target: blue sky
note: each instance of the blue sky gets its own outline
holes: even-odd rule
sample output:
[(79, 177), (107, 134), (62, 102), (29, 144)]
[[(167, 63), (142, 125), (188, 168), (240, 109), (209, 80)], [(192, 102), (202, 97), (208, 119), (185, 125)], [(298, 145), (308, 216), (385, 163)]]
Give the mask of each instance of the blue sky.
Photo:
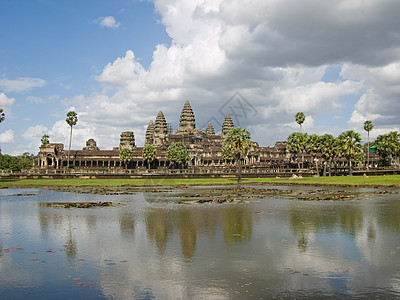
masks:
[[(189, 100), (194, 110), (199, 129), (211, 119), (217, 133), (227, 108), (234, 111), (241, 102), (257, 113), (248, 116), (237, 110), (237, 124), (248, 129), (261, 146), (273, 146), (275, 142), (283, 140), (298, 127), (294, 120), (295, 113), (302, 110), (307, 116), (303, 129), (309, 133), (330, 133), (336, 135), (348, 129), (357, 130), (366, 141), (363, 122), (370, 119), (375, 126), (370, 137), (400, 129), (399, 119), (400, 111), (400, 22), (395, 12), (400, 11), (400, 2), (393, 0), (371, 0), (367, 3), (360, 0), (332, 0), (327, 3), (316, 0), (304, 0), (294, 3), (288, 0), (156, 0), (152, 1), (104, 0), (88, 1), (22, 0), (0, 2), (0, 104), (6, 115), (6, 120), (0, 124), (0, 139), (2, 152), (15, 155), (27, 152), (37, 154), (42, 134), (50, 134), (50, 142), (68, 143), (69, 128), (65, 121), (65, 114), (72, 109), (78, 113), (78, 123), (74, 128), (73, 149), (81, 149), (89, 138), (94, 138), (101, 149), (110, 149), (118, 145), (120, 132), (134, 131), (138, 147), (143, 145), (146, 125), (161, 109), (176, 131), (180, 112), (185, 101)], [(241, 96), (229, 102), (235, 94)]]

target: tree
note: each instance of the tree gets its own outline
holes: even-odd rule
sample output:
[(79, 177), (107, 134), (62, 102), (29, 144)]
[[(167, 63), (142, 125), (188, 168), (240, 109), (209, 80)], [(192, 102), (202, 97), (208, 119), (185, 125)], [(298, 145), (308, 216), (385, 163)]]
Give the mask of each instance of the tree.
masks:
[(287, 148), (288, 150), (292, 155), (297, 157), (297, 162), (298, 160), (298, 154), (301, 153), (302, 155), (302, 163), (301, 168), (303, 168), (304, 160), (304, 155), (305, 147), (308, 135), (305, 133), (297, 132), (293, 132), (295, 133), (290, 134), (287, 139)]
[(306, 118), (305, 114), (302, 112), (298, 112), (297, 114), (296, 112), (295, 119), (297, 123), (298, 123), (300, 127), (300, 131), (302, 131), (302, 125), (304, 122)]
[(20, 171), (23, 169), (28, 169), (32, 167), (33, 163), (34, 155), (27, 152), (26, 152), (21, 155), (17, 156), (4, 155), (0, 154), (0, 161), (1, 169), (8, 170), (16, 171)]
[(396, 131), (387, 134), (381, 135), (378, 136), (374, 143), (375, 149), (376, 149), (383, 160), (389, 160), (390, 164), (394, 161), (394, 163), (398, 164), (398, 158), (400, 154), (400, 134)]
[(364, 130), (368, 131), (367, 132), (368, 138), (367, 146), (368, 144), (367, 149), (368, 147), (367, 152), (367, 168), (369, 168), (369, 155), (370, 149), (369, 151), (370, 145), (369, 133), (373, 128), (372, 121), (368, 120), (364, 122)]
[(69, 111), (67, 114), (66, 122), (70, 127), (70, 135), (69, 144), (68, 155), (67, 164), (67, 168), (69, 168), (70, 152), (72, 137), (72, 127), (76, 124), (78, 120), (77, 117), (77, 113), (74, 111)]
[(44, 134), (41, 139), (42, 146), (43, 145), (49, 144), (49, 136), (46, 134)]
[[(0, 123), (4, 121), (5, 119), (5, 115), (2, 108), (0, 108)], [(0, 154), (1, 152), (1, 146), (0, 148)]]
[(5, 113), (4, 113), (2, 108), (0, 108), (0, 123), (4, 121), (5, 119)]
[(308, 135), (306, 140), (305, 147), (305, 151), (312, 156), (313, 160), (315, 164), (316, 169), (316, 173), (317, 175), (319, 174), (318, 163), (317, 155), (321, 152), (321, 137), (316, 134), (310, 134), (312, 135)]
[[(332, 163), (335, 157), (337, 157), (339, 153), (338, 148), (338, 141), (333, 135), (329, 134), (325, 134), (320, 138), (321, 140), (321, 144), (320, 148), (322, 156), (323, 157), (325, 161), (324, 165), (323, 176), (326, 176), (327, 172), (327, 165), (332, 166)], [(329, 176), (331, 176), (331, 172), (329, 168)]]
[(250, 133), (246, 130), (241, 128), (242, 127), (237, 127), (228, 132), (222, 152), (223, 157), (228, 158), (235, 158), (237, 165), (238, 170), (237, 174), (238, 182), (241, 182), (241, 158), (247, 154), (251, 147)]
[(150, 169), (151, 162), (155, 160), (156, 158), (156, 149), (151, 145), (147, 145), (149, 146), (145, 146), (142, 151), (142, 156), (144, 160), (148, 162), (148, 168)]
[(132, 159), (133, 157), (133, 153), (131, 149), (127, 148), (124, 148), (120, 150), (120, 154), (119, 155), (121, 160), (124, 164), (125, 165), (125, 169), (127, 169), (129, 163)]
[(340, 134), (338, 138), (339, 147), (341, 155), (345, 156), (349, 163), (349, 175), (352, 176), (352, 160), (359, 156), (362, 151), (361, 139), (360, 134), (353, 131), (354, 130), (350, 130)]
[(178, 142), (168, 147), (166, 153), (166, 157), (167, 159), (176, 163), (180, 164), (183, 169), (184, 164), (190, 159), (190, 158), (185, 145), (181, 142)]

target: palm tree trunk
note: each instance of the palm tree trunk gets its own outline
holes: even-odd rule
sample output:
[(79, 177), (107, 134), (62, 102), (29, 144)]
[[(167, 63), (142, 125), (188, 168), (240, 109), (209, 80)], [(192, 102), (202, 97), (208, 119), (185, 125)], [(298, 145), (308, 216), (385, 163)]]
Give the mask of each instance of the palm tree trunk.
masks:
[(241, 164), (240, 155), (239, 155), (237, 160), (238, 168), (238, 175), (237, 173), (238, 178), (238, 182), (241, 182)]
[(72, 125), (71, 127), (70, 134), (69, 147), (68, 151), (67, 166), (67, 170), (69, 167), (70, 156), (70, 152), (72, 137)]
[(349, 176), (352, 176), (352, 161), (350, 158), (349, 163)]
[(326, 177), (327, 171), (327, 162), (325, 159), (323, 173), (323, 177)]
[(370, 146), (369, 137), (369, 130), (368, 133), (368, 142), (367, 157), (367, 169), (369, 169), (369, 155), (370, 149), (368, 148), (370, 148), (369, 144)]

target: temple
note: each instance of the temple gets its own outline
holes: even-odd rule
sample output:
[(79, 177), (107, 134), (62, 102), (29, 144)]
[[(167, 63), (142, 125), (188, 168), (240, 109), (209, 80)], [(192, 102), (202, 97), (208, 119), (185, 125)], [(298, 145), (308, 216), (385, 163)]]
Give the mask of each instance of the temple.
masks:
[[(189, 101), (186, 101), (180, 114), (179, 125), (175, 133), (170, 133), (163, 111), (159, 111), (154, 121), (152, 119), (148, 124), (145, 136), (145, 146), (152, 145), (157, 149), (157, 159), (148, 166), (142, 155), (142, 147), (136, 147), (134, 133), (130, 131), (122, 132), (120, 136), (120, 145), (110, 150), (100, 150), (93, 139), (89, 139), (81, 150), (71, 150), (69, 154), (69, 165), (68, 167), (68, 150), (64, 149), (64, 145), (59, 143), (49, 143), (41, 145), (37, 160), (37, 169), (67, 169), (106, 172), (110, 170), (125, 169), (133, 171), (142, 169), (169, 169), (173, 166), (166, 158), (166, 148), (180, 141), (186, 146), (190, 159), (187, 163), (186, 168), (195, 171), (204, 172), (204, 167), (213, 167), (216, 172), (234, 166), (235, 162), (222, 158), (222, 149), (227, 133), (234, 128), (234, 124), (228, 113), (225, 117), (218, 135), (210, 122), (204, 131), (197, 129), (195, 115)], [(252, 142), (252, 146), (247, 156), (242, 159), (244, 168), (260, 169), (271, 168), (284, 168), (291, 156), (286, 151), (286, 142), (279, 142), (273, 147), (260, 147), (257, 142)], [(120, 156), (120, 151), (125, 148), (132, 150), (133, 156), (127, 166), (123, 166)]]

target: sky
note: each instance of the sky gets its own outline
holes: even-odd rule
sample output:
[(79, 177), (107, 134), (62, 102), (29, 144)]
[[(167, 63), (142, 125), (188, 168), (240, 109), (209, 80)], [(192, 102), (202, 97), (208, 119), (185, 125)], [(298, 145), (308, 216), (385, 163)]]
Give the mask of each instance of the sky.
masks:
[(370, 134), (371, 140), (382, 134), (400, 130), (400, 1), (396, 0), (194, 0), (154, 0), (150, 1), (120, 0), (17, 0), (2, 0), (0, 4), (0, 105), (6, 116), (0, 127), (0, 141), (2, 153), (17, 155), (27, 152), (37, 155), (43, 134), (48, 134), (52, 143), (62, 143), (68, 148), (70, 128), (65, 121), (67, 111), (74, 110), (78, 115), (78, 122), (73, 128), (72, 149), (83, 149), (87, 140), (94, 138), (100, 150), (118, 147), (121, 131), (134, 131), (137, 146), (143, 146), (147, 125), (161, 109), (175, 132), (183, 105), (188, 99), (194, 111), (198, 129), (204, 131), (210, 121), (219, 134), (224, 116), (229, 113), (236, 125), (247, 129), (260, 146), (274, 146), (275, 142), (285, 140), (289, 134), (300, 129), (293, 116), (300, 111), (307, 115), (302, 131), (311, 134), (331, 134), (335, 136), (346, 130), (358, 131), (365, 143), (368, 138), (362, 124), (370, 119), (374, 127)]

